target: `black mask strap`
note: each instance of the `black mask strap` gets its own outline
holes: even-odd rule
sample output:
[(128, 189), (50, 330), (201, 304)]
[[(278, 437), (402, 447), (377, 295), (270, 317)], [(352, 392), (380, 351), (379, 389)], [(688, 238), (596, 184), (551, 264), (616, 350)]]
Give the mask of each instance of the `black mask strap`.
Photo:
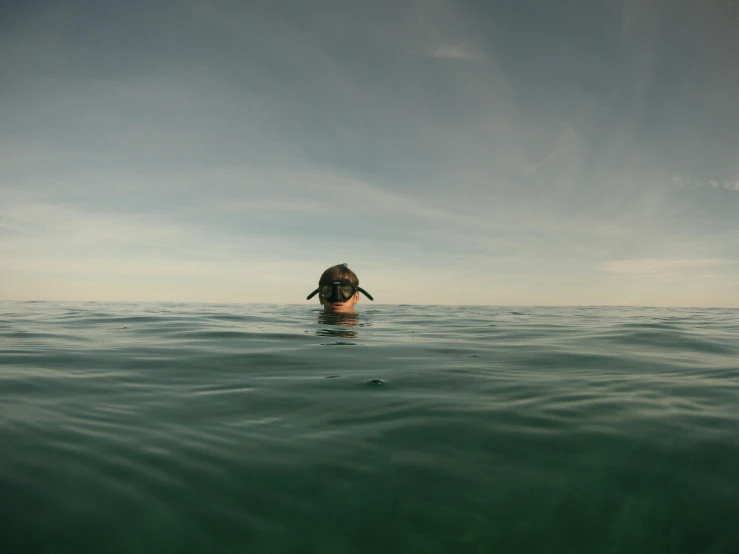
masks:
[(363, 293), (366, 297), (372, 301), (374, 300), (372, 296), (370, 294), (360, 287), (357, 287), (357, 290)]

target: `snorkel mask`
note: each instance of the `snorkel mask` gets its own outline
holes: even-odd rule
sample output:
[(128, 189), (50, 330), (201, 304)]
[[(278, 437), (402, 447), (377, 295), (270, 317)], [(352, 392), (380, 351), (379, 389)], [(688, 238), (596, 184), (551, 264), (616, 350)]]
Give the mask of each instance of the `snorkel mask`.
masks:
[(341, 278), (320, 286), (307, 297), (308, 301), (318, 293), (330, 303), (346, 302), (358, 291), (362, 293), (371, 300), (374, 298), (362, 288), (354, 285), (349, 279)]

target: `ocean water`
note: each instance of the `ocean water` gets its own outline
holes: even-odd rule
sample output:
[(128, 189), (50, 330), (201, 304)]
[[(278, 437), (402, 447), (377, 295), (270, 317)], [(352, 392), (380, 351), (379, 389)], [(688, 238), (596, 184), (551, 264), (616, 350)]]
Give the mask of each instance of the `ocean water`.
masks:
[(363, 305), (357, 317), (331, 320), (313, 306), (0, 302), (0, 553), (514, 553), (739, 553), (739, 309), (467, 307)]

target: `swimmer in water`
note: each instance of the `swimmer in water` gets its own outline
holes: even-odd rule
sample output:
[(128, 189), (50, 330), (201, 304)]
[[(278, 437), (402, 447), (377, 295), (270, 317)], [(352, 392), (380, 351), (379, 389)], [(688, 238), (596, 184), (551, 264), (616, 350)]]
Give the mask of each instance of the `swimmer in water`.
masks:
[(344, 264), (339, 264), (325, 270), (319, 280), (318, 288), (307, 297), (308, 301), (318, 293), (320, 302), (324, 308), (324, 313), (341, 314), (353, 314), (355, 305), (359, 300), (359, 292), (363, 293), (368, 299), (373, 300), (372, 296), (360, 287), (357, 275)]

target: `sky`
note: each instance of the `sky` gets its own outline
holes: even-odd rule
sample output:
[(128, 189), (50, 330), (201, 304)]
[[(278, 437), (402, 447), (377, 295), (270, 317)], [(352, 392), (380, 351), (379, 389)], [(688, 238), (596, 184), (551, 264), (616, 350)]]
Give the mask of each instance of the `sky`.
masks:
[(150, 1), (1, 0), (0, 5), (0, 299), (317, 304), (305, 301), (325, 267), (346, 262), (379, 304), (739, 306), (739, 0), (394, 0), (354, 1), (206, 0)]

